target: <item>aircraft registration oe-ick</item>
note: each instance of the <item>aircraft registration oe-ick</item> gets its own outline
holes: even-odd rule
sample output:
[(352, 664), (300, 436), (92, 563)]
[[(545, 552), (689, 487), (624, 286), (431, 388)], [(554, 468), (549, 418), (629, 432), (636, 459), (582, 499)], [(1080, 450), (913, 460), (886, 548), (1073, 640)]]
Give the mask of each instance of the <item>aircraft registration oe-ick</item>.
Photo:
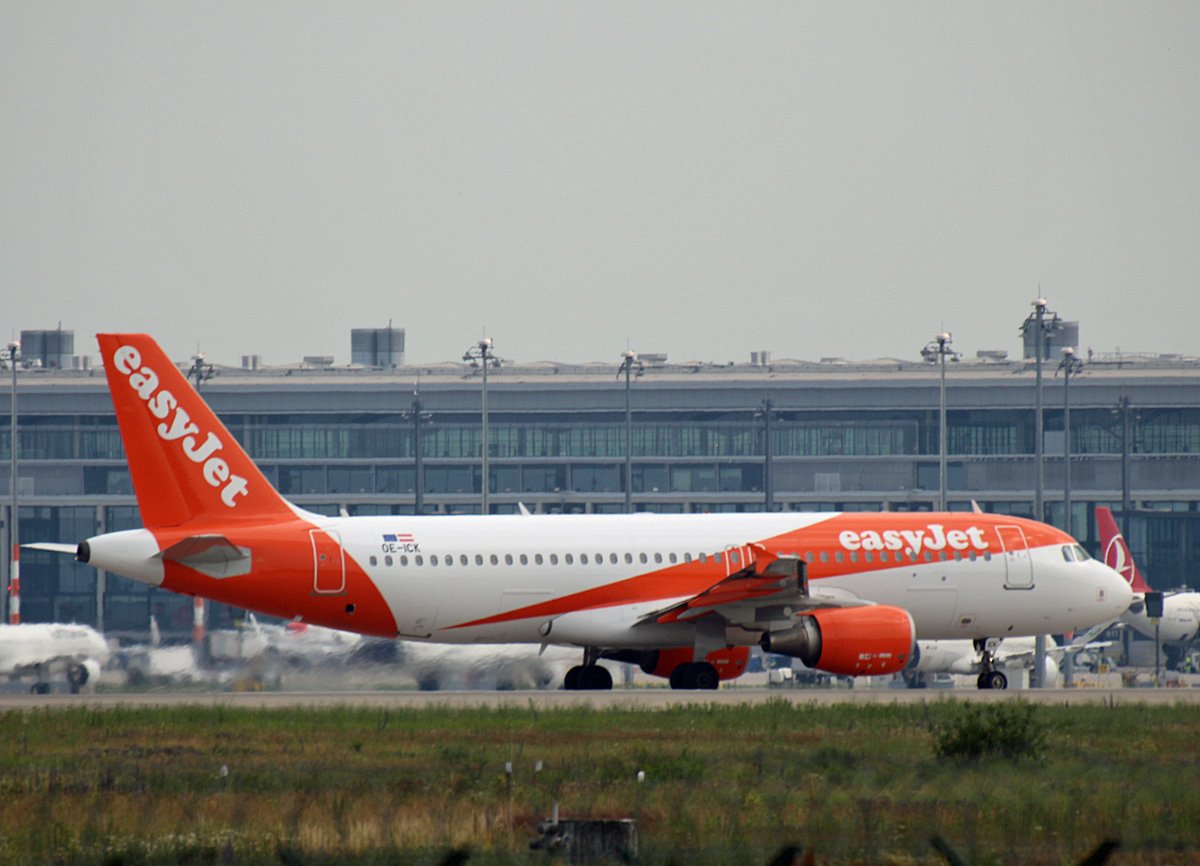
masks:
[[(157, 344), (145, 334), (101, 334), (100, 346), (144, 528), (99, 535), (70, 548), (81, 562), (137, 580), (282, 618), (365, 634), (444, 643), (520, 643), (579, 647), (583, 661), (565, 676), (567, 689), (608, 689), (613, 679), (599, 659), (629, 661), (683, 689), (711, 689), (743, 672), (751, 645), (799, 658), (810, 667), (841, 675), (883, 675), (902, 671), (916, 638), (996, 638), (1077, 630), (1120, 615), (1129, 605), (1132, 591), (1116, 572), (1087, 556), (1071, 537), (1047, 525), (1014, 517), (969, 513), (787, 513), (664, 515), (320, 516), (283, 500)], [(985, 650), (979, 687), (1004, 688), (1006, 681)]]

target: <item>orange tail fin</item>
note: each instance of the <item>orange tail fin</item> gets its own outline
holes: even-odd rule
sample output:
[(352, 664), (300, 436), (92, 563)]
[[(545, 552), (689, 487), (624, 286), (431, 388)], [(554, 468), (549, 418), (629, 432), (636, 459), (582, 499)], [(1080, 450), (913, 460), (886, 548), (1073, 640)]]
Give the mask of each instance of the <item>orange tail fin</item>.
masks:
[(292, 517), (296, 513), (289, 504), (275, 491), (242, 448), (152, 338), (143, 334), (98, 334), (98, 340), (143, 522), (146, 527), (174, 526), (198, 519), (233, 520), (256, 520)]
[(1117, 571), (1130, 582), (1131, 588), (1134, 592), (1147, 592), (1152, 591), (1139, 572), (1123, 537), (1119, 531), (1110, 509), (1099, 505), (1096, 509), (1097, 522), (1103, 551), (1105, 564)]

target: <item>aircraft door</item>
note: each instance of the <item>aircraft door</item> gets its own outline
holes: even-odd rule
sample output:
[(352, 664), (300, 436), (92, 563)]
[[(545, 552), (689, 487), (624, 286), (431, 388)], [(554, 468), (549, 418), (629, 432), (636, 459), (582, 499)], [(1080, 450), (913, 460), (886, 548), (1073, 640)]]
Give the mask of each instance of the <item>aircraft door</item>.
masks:
[(344, 554), (340, 542), (340, 535), (335, 531), (323, 531), (316, 528), (309, 531), (312, 543), (314, 559), (314, 593), (324, 595), (339, 594), (345, 591), (345, 569)]
[(996, 526), (996, 532), (1002, 545), (1006, 571), (1005, 589), (1033, 589), (1033, 574), (1031, 557), (1023, 530), (1018, 526)]

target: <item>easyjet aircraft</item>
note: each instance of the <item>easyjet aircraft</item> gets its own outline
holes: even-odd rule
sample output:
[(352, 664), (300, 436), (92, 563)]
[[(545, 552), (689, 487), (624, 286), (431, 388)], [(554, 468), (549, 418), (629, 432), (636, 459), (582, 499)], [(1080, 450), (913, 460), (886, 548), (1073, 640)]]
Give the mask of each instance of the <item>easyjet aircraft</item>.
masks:
[(78, 545), (78, 560), (151, 584), (279, 617), (367, 634), (446, 643), (525, 643), (581, 647), (584, 661), (567, 675), (566, 688), (611, 688), (611, 678), (599, 658), (633, 661), (679, 688), (710, 688), (742, 672), (751, 646), (792, 655), (811, 667), (843, 675), (891, 674), (905, 667), (915, 637), (984, 639), (1081, 629), (1124, 612), (1132, 595), (1116, 572), (1088, 558), (1069, 536), (1049, 526), (1017, 518), (973, 513), (500, 516), (370, 516), (335, 518), (309, 513), (283, 500), (150, 336), (106, 333), (98, 338), (145, 528), (100, 535)]

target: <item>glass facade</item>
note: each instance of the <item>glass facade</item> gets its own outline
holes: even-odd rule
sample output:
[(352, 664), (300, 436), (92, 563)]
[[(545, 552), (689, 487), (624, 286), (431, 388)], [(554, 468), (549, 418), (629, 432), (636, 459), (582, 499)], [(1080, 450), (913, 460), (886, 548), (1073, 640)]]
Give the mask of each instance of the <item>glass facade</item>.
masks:
[[(822, 383), (838, 395), (805, 409), (813, 394), (802, 389), (774, 401), (770, 443), (756, 411), (762, 395), (741, 383), (706, 382), (635, 410), (630, 444), (623, 414), (602, 398), (613, 379), (605, 375), (575, 391), (541, 391), (532, 383), (489, 414), (489, 490), (494, 513), (515, 513), (521, 505), (541, 512), (620, 513), (628, 483), (635, 510), (674, 513), (759, 511), (770, 487), (774, 508), (797, 510), (931, 510), (939, 487), (937, 391), (859, 394)], [(418, 462), (412, 418), (392, 408), (345, 411), (330, 409), (356, 382), (348, 376), (341, 385), (314, 384), (271, 396), (272, 412), (254, 406), (254, 386), (224, 398), (237, 411), (221, 411), (222, 419), (279, 491), (305, 508), (322, 514), (414, 514), (419, 491), (428, 513), (478, 513), (483, 480), (481, 418), (463, 399), (439, 407), (431, 395), (425, 402)], [(1072, 410), (1073, 497), (1072, 528), (1094, 554), (1094, 507), (1106, 503), (1119, 510), (1121, 485), (1128, 482), (1136, 511), (1130, 529), (1134, 553), (1159, 585), (1183, 584), (1197, 572), (1200, 542), (1200, 410), (1170, 392), (1169, 405), (1134, 407), (1129, 418), (1130, 442), (1123, 442), (1125, 420), (1110, 407), (1084, 406)], [(82, 413), (70, 406), (59, 412), (31, 412), (21, 416), (21, 488), (22, 541), (76, 541), (96, 532), (140, 526), (118, 428), (110, 411)], [(985, 510), (1033, 517), (1035, 426), (1031, 387), (1020, 391), (991, 386), (995, 402), (971, 409), (950, 407), (947, 432), (949, 508), (966, 511), (976, 499)], [(23, 613), (28, 621), (77, 620), (120, 632), (145, 632), (152, 615), (165, 634), (191, 632), (191, 601), (120, 577), (98, 582), (95, 571), (60, 556), (30, 551), (23, 557)], [(1046, 399), (1046, 520), (1062, 526), (1062, 407)], [(11, 439), (7, 415), (0, 417), (0, 460), (8, 461)], [(239, 613), (214, 605), (208, 617), (215, 626), (232, 623)], [(1133, 459), (1123, 483), (1120, 458), (1126, 445)], [(627, 443), (633, 452), (628, 480), (625, 463)]]

